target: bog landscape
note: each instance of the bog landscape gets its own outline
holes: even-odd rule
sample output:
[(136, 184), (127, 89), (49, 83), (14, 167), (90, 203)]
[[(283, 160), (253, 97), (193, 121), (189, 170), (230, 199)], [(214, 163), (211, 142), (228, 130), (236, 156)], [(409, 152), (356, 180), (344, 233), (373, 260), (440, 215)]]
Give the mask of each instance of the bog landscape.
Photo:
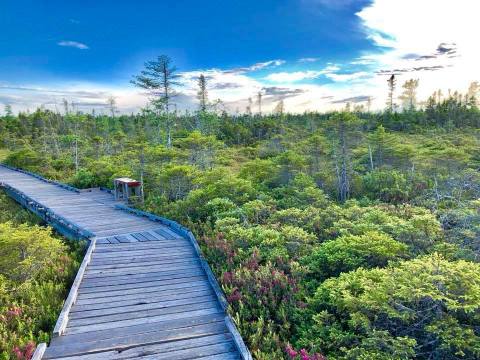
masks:
[[(333, 1), (329, 0), (245, 1), (241, 3), (179, 1), (169, 6), (160, 2), (122, 3), (10, 1), (0, 4), (0, 188), (0, 360), (55, 359), (188, 359), (329, 360), (480, 359), (480, 50), (471, 28), (480, 7), (467, 0), (455, 2), (376, 0)], [(46, 21), (31, 25), (40, 14)]]

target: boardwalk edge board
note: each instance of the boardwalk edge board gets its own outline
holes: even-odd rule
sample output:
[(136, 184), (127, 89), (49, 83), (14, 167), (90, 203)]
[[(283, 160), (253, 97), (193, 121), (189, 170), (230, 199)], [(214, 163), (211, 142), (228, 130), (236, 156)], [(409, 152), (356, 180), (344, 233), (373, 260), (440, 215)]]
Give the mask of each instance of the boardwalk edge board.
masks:
[(30, 360), (41, 360), (44, 354), (47, 347), (46, 343), (41, 343), (36, 347), (35, 351)]
[(9, 196), (11, 197), (23, 206), (50, 224), (60, 233), (70, 239), (78, 240), (79, 239), (89, 239), (94, 236), (94, 234), (74, 223), (57, 214), (48, 207), (43, 205), (30, 197), (21, 191), (18, 190), (5, 183), (0, 183), (1, 187), (3, 187)]
[[(57, 214), (50, 208), (40, 203), (21, 191), (0, 180), (0, 186), (5, 189), (7, 194), (23, 206), (44, 220), (67, 238), (75, 240), (91, 240), (83, 260), (55, 326), (53, 334), (54, 339), (62, 335), (67, 326), (69, 313), (77, 298), (79, 288), (96, 245), (96, 238), (95, 234)], [(232, 318), (228, 313), (228, 303), (222, 290), (209, 265), (203, 256), (197, 240), (190, 230), (176, 222), (162, 217), (121, 204), (115, 204), (114, 208), (157, 222), (169, 228), (174, 232), (188, 240), (194, 249), (194, 253), (198, 256), (202, 268), (208, 280), (222, 309), (225, 313), (225, 326), (231, 336), (236, 349), (243, 360), (252, 360), (251, 354), (244, 342)], [(36, 174), (6, 165), (0, 164), (4, 168), (31, 176), (41, 181), (79, 194), (86, 191), (55, 181), (46, 179)], [(32, 358), (38, 360), (42, 358), (48, 346), (44, 343), (39, 343)], [(100, 188), (100, 191), (111, 193), (108, 189)]]
[(74, 281), (70, 289), (69, 294), (64, 304), (53, 331), (53, 337), (61, 336), (66, 328), (68, 321), (70, 311), (77, 298), (78, 293), (78, 289), (81, 283), (86, 269), (91, 259), (93, 250), (95, 249), (96, 241), (94, 237), (90, 242), (89, 246), (83, 260), (77, 273)]
[(199, 257), (203, 268), (212, 287), (223, 309), (226, 313), (225, 321), (228, 329), (231, 333), (236, 347), (240, 353), (243, 360), (253, 360), (250, 352), (246, 346), (233, 320), (228, 312), (228, 303), (222, 290), (208, 263), (204, 258), (197, 240), (191, 231), (185, 227), (174, 221), (143, 211), (124, 205), (119, 204), (114, 207), (142, 217), (146, 217), (151, 220), (159, 222), (169, 227), (178, 234), (187, 238), (192, 244), (198, 257)]

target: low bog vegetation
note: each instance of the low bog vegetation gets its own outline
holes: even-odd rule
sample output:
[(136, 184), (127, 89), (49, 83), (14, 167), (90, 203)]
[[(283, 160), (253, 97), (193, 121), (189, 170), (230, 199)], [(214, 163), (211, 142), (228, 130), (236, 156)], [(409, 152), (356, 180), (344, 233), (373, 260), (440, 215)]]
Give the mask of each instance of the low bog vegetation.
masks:
[(41, 342), (48, 342), (59, 313), (78, 266), (78, 260), (81, 250), (73, 251), (58, 237), (54, 235), (51, 229), (41, 226), (35, 218), (17, 205), (4, 194), (0, 192), (0, 359), (28, 360), (32, 356), (37, 344)]

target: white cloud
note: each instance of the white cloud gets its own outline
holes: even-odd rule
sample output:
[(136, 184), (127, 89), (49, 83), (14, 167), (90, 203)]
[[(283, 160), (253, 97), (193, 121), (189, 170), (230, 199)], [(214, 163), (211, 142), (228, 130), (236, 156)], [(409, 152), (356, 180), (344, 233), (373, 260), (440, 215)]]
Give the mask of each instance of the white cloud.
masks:
[[(448, 89), (465, 91), (471, 81), (480, 80), (480, 69), (478, 65), (480, 54), (475, 28), (480, 10), (479, 1), (463, 0), (452, 1), (444, 0), (376, 0), (357, 14), (362, 21), (366, 32), (378, 46), (389, 46), (384, 52), (367, 54), (356, 60), (372, 64), (374, 69), (391, 73), (397, 73), (400, 87), (402, 82), (411, 78), (420, 79), (419, 97), (425, 99), (435, 90), (441, 88), (446, 93)], [(366, 80), (364, 87), (376, 93), (378, 100), (377, 107), (383, 107), (386, 95), (386, 76), (378, 76)], [(456, 50), (452, 53), (443, 52), (438, 46), (442, 44), (454, 44)]]
[(320, 58), (310, 57), (304, 57), (306, 58), (301, 58), (297, 61), (299, 62), (304, 63), (309, 63), (316, 62), (320, 60)]
[(279, 83), (288, 83), (295, 82), (303, 80), (314, 79), (325, 73), (324, 71), (315, 71), (309, 70), (307, 71), (285, 72), (272, 73), (265, 77), (266, 80)]
[(268, 68), (280, 66), (286, 63), (286, 60), (277, 59), (276, 60), (272, 60), (264, 62), (259, 62), (249, 66), (245, 67), (240, 67), (227, 70), (224, 70), (225, 73), (234, 73), (241, 74), (251, 72)]
[(290, 72), (282, 72), (272, 73), (263, 78), (265, 80), (277, 83), (291, 83), (306, 80), (316, 79), (322, 75), (328, 76), (341, 68), (336, 64), (328, 63), (326, 67), (320, 70), (310, 70)]
[(362, 71), (363, 72), (358, 72), (347, 74), (329, 73), (325, 74), (325, 76), (336, 82), (355, 81), (362, 79), (364, 79), (372, 76), (371, 73), (364, 72)]
[(285, 64), (286, 62), (285, 60), (281, 60), (277, 59), (278, 60), (272, 60), (270, 61), (257, 63), (253, 65), (250, 67), (249, 68), (250, 71), (260, 70), (261, 69), (273, 66), (279, 66)]
[(85, 44), (80, 42), (67, 40), (63, 40), (59, 42), (58, 41), (57, 45), (65, 47), (71, 47), (83, 50), (90, 49), (88, 48), (90, 47)]
[(137, 110), (145, 104), (146, 98), (135, 89), (129, 88), (117, 88), (98, 83), (76, 82), (67, 82), (65, 83), (57, 83), (46, 86), (39, 86), (32, 84), (22, 86), (7, 84), (0, 84), (0, 103), (12, 105), (13, 111), (24, 111), (28, 110), (32, 111), (40, 106), (48, 109), (61, 111), (64, 108), (62, 104), (64, 99), (74, 106), (75, 110), (80, 110), (86, 112), (90, 112), (93, 108), (98, 113), (107, 112), (107, 99), (112, 96), (116, 98), (119, 109), (126, 114)]

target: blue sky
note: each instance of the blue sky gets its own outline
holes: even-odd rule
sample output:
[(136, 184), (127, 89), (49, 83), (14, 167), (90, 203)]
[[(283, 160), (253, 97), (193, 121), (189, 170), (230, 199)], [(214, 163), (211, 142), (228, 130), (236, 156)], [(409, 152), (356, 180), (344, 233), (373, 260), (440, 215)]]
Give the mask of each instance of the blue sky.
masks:
[[(182, 108), (194, 107), (195, 79), (201, 73), (209, 74), (211, 99), (221, 98), (229, 111), (242, 111), (249, 97), (261, 90), (265, 95), (266, 105), (272, 107), (282, 98), (292, 111), (320, 110), (341, 105), (346, 98), (355, 102), (370, 96), (382, 104), (381, 88), (388, 73), (399, 70), (398, 74), (405, 77), (429, 77), (437, 65), (435, 78), (445, 69), (455, 67), (459, 44), (464, 44), (469, 59), (474, 56), (466, 32), (456, 29), (431, 36), (417, 33), (422, 27), (422, 17), (415, 18), (413, 24), (397, 19), (410, 14), (404, 10), (411, 1), (424, 18), (434, 0), (426, 0), (423, 8), (411, 0), (291, 0), (195, 1), (191, 0), (163, 1), (46, 1), (3, 0), (0, 4), (0, 103), (9, 103), (21, 110), (38, 106), (52, 107), (63, 98), (78, 104), (79, 109), (101, 108), (109, 96), (116, 97), (121, 111), (134, 111), (145, 104), (146, 97), (128, 83), (132, 75), (141, 70), (143, 62), (162, 54), (170, 55), (182, 74), (181, 97), (177, 100)], [(439, 6), (438, 19), (429, 24), (434, 29), (460, 25), (444, 22), (458, 6)], [(444, 81), (458, 78), (451, 70)], [(439, 50), (442, 43), (451, 51), (447, 54)], [(460, 0), (472, 11), (472, 1)], [(455, 85), (466, 87), (457, 79)]]

